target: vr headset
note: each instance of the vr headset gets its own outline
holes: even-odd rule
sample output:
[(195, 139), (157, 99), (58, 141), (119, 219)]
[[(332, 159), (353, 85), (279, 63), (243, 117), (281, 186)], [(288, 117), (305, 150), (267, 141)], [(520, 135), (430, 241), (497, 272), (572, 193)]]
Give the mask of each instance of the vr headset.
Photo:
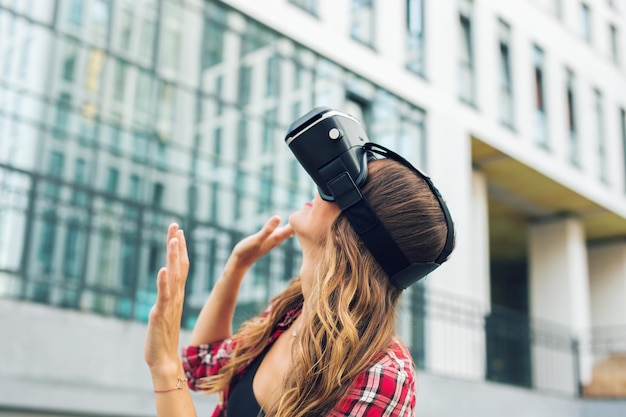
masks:
[[(316, 107), (289, 126), (285, 141), (300, 163), (317, 185), (321, 199), (336, 202), (359, 236), (395, 286), (404, 289), (420, 280), (441, 265), (452, 252), (454, 237), (454, 226), (446, 204), (431, 180), (399, 155), (379, 145), (370, 142), (360, 122), (348, 114), (326, 107)], [(364, 196), (360, 188), (366, 181), (368, 174), (368, 161), (376, 159), (376, 155), (395, 160), (407, 167), (426, 182), (441, 207), (447, 227), (446, 241), (442, 251), (435, 261), (422, 263), (411, 263), (397, 245)]]

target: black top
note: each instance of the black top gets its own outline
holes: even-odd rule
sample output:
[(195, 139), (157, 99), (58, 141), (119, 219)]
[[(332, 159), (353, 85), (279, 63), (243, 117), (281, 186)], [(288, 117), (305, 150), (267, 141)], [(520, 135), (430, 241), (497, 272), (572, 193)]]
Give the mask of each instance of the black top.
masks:
[(231, 389), (228, 401), (226, 413), (229, 417), (263, 417), (265, 414), (258, 403), (253, 391), (253, 379), (262, 361), (266, 354), (268, 349), (265, 349), (250, 365), (243, 375), (240, 380), (235, 383)]

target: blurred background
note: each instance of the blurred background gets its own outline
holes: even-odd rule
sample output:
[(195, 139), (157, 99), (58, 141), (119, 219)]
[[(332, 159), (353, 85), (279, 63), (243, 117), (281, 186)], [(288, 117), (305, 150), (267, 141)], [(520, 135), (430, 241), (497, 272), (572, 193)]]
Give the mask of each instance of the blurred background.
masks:
[[(288, 125), (317, 104), (340, 108), (363, 121), (372, 140), (396, 150), (431, 176), (448, 202), (457, 227), (457, 247), (450, 261), (404, 295), (397, 330), (411, 350), (419, 370), (417, 416), (625, 416), (626, 405), (626, 0), (224, 0), (0, 0), (0, 416), (154, 416), (152, 385), (142, 355), (147, 314), (155, 298), (155, 275), (164, 262), (166, 225), (175, 220), (185, 229), (192, 259), (183, 323), (189, 330), (235, 242), (258, 229), (272, 213), (286, 217), (314, 195), (313, 184), (283, 142)], [(237, 324), (253, 315), (299, 271), (298, 243), (292, 238), (256, 264), (243, 284), (236, 315)], [(195, 395), (200, 415), (209, 415), (216, 398)]]

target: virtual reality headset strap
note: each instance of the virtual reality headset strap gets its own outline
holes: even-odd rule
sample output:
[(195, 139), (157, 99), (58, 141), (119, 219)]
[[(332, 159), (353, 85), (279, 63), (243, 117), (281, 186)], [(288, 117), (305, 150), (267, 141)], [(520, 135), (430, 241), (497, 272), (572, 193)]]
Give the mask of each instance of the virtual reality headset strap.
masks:
[[(446, 243), (440, 255), (435, 262), (417, 263), (412, 264), (404, 254), (380, 220), (363, 194), (349, 174), (342, 161), (338, 158), (319, 171), (326, 180), (327, 185), (340, 208), (368, 249), (386, 273), (393, 284), (399, 288), (404, 289), (426, 276), (441, 264), (451, 252), (453, 237), (452, 223), (446, 206), (437, 190), (429, 179), (409, 165), (421, 178), (425, 179), (441, 205), (448, 229)], [(368, 153), (374, 145), (386, 153), (376, 152), (385, 155), (390, 152), (394, 161), (398, 157), (403, 165), (409, 164), (398, 155), (378, 145), (368, 143), (364, 148), (364, 164), (367, 164)]]

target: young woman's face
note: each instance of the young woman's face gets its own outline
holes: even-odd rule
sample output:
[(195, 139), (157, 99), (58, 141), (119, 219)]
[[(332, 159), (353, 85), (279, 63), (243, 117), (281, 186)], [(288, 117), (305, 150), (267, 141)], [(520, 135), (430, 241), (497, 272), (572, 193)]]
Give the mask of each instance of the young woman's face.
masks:
[(291, 214), (289, 218), (289, 222), (294, 230), (296, 236), (304, 249), (311, 246), (316, 247), (320, 245), (334, 221), (340, 213), (339, 207), (336, 203), (324, 201), (317, 193), (314, 199), (303, 206), (302, 209)]

